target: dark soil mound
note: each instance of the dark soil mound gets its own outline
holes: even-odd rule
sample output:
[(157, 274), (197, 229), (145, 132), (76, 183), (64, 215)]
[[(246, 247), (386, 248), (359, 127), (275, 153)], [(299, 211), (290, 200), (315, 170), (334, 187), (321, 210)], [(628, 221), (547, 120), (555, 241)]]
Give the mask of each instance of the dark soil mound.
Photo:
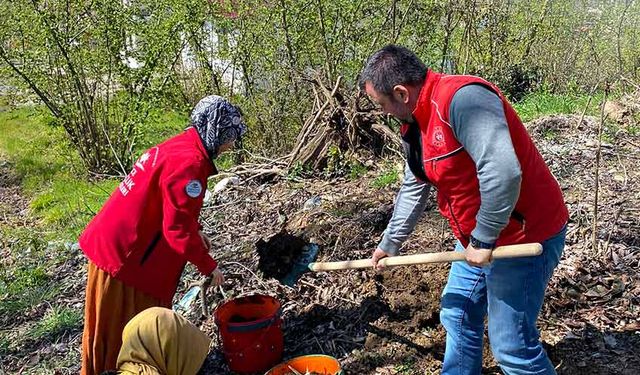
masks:
[(272, 278), (280, 280), (291, 271), (293, 263), (301, 256), (303, 247), (307, 244), (305, 240), (301, 238), (285, 232), (281, 232), (273, 236), (267, 241), (260, 239), (256, 244), (256, 250), (259, 257), (258, 264), (258, 268), (263, 274), (265, 278)]

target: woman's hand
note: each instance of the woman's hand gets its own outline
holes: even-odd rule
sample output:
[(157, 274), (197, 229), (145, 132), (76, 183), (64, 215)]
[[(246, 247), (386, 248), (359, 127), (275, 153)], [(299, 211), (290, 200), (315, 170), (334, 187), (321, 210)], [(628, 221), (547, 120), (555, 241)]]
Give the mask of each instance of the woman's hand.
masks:
[(210, 276), (211, 280), (211, 285), (215, 287), (216, 287), (223, 284), (225, 279), (224, 278), (223, 272), (218, 268), (216, 268), (212, 273)]

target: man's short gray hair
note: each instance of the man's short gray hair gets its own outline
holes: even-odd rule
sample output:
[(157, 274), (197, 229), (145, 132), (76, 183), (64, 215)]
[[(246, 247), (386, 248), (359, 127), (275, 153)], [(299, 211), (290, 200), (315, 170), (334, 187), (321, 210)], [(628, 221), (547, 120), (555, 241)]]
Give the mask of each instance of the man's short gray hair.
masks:
[(397, 85), (417, 85), (423, 83), (425, 79), (427, 71), (427, 67), (417, 56), (414, 52), (402, 46), (394, 45), (387, 45), (370, 56), (359, 78), (359, 85), (361, 90), (364, 90), (366, 82), (369, 81), (377, 92), (388, 96), (392, 94), (393, 88)]

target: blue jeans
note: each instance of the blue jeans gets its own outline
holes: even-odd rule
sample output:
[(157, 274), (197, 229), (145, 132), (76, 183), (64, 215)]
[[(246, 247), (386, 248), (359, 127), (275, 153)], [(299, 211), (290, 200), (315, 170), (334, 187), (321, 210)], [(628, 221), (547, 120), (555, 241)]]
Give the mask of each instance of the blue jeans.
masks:
[[(547, 284), (562, 254), (566, 233), (566, 226), (560, 233), (543, 242), (543, 252), (540, 256), (497, 260), (484, 267), (473, 267), (464, 262), (454, 262), (451, 267), (448, 281), (442, 295), (440, 319), (447, 332), (445, 353), (442, 372), (447, 375), (480, 374), (482, 369), (482, 356), (484, 325), (484, 318), (488, 313), (488, 333), (493, 355), (504, 373), (508, 375), (533, 374), (557, 374), (539, 340), (539, 333), (536, 326), (536, 320), (541, 309)], [(456, 251), (464, 251), (462, 246), (459, 242), (456, 246)]]

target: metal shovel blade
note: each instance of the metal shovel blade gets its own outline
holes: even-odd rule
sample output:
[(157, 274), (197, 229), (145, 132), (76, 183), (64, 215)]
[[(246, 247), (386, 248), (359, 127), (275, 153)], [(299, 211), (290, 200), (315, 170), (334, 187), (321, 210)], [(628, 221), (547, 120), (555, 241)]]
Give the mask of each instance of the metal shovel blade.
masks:
[(314, 243), (309, 243), (302, 248), (302, 252), (293, 263), (291, 271), (280, 280), (279, 281), (283, 284), (289, 286), (293, 286), (303, 274), (310, 271), (309, 264), (315, 261), (319, 251), (319, 246)]

